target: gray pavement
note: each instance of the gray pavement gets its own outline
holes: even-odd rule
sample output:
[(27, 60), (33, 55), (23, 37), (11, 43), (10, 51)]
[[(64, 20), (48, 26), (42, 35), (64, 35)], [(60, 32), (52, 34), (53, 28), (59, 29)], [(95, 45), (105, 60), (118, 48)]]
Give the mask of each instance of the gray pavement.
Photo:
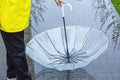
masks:
[[(100, 57), (93, 61), (88, 65), (82, 69), (78, 70), (80, 71), (83, 72), (81, 71), (86, 72), (82, 74), (85, 74), (87, 75), (88, 78), (90, 74), (91, 77), (92, 76), (93, 79), (79, 79), (82, 80), (120, 80), (120, 52), (115, 51), (112, 49), (112, 45), (110, 43), (109, 46), (108, 50), (103, 53)], [(5, 80), (6, 78), (6, 61), (5, 54), (6, 56), (5, 52), (6, 52), (2, 39), (0, 34), (0, 80)], [(33, 73), (31, 74), (34, 75), (34, 71), (33, 61), (29, 58), (27, 57), (28, 62), (29, 66), (29, 70)], [(40, 78), (44, 78), (46, 77), (45, 75), (41, 75), (41, 73), (39, 73), (35, 74), (36, 76), (36, 80), (45, 80)], [(30, 38), (30, 33), (25, 33), (25, 41), (28, 42)], [(38, 66), (39, 69), (42, 67)], [(47, 76), (50, 77), (50, 76), (51, 75)], [(55, 71), (54, 73), (56, 73)], [(53, 80), (55, 80), (54, 78)]]
[(5, 80), (6, 76), (6, 67), (7, 69), (6, 65), (6, 61), (5, 54), (6, 56), (5, 52), (5, 48), (0, 34), (0, 80)]
[[(83, 77), (80, 78), (82, 78), (86, 76), (88, 78), (88, 77), (92, 77), (92, 79), (81, 79), (79, 80), (120, 80), (120, 52), (116, 51), (113, 50), (111, 42), (110, 43), (108, 49), (99, 57), (95, 60), (90, 63), (90, 64), (85, 67), (81, 69), (79, 69), (81, 75), (80, 76), (83, 74)], [(6, 56), (5, 52), (6, 52), (3, 42), (1, 35), (0, 36), (0, 80), (5, 80), (6, 78), (6, 59), (5, 54)], [(49, 80), (56, 80), (56, 78), (57, 76), (60, 77), (58, 76), (60, 75), (55, 76), (51, 75), (53, 76), (51, 77), (50, 73), (49, 76), (45, 76), (47, 75), (47, 70), (46, 73), (43, 73), (38, 71), (38, 73), (34, 74), (34, 70), (33, 61), (29, 58), (27, 56), (28, 66), (29, 64), (29, 69), (33, 76), (35, 75), (36, 80), (48, 80), (50, 79), (45, 79), (46, 77), (49, 78), (54, 78)], [(31, 33), (30, 35), (29, 30), (26, 30), (29, 32), (25, 32), (25, 42), (28, 42), (31, 36)], [(36, 68), (37, 68), (39, 69), (35, 69), (38, 70), (42, 68), (39, 64)], [(53, 74), (57, 74), (56, 71), (53, 71), (52, 75)], [(48, 69), (48, 73), (50, 70), (51, 69)], [(57, 73), (59, 74), (59, 72)], [(66, 78), (65, 80), (67, 80)]]
[(6, 56), (5, 52), (5, 48), (0, 34), (0, 80), (5, 80), (6, 74), (6, 61), (5, 56)]
[[(81, 72), (80, 75), (81, 73), (80, 77), (81, 75), (82, 78), (87, 77), (87, 78), (83, 79), (76, 79), (79, 80), (120, 80), (120, 52), (114, 51), (112, 45), (110, 41), (109, 47), (102, 55), (85, 67), (79, 70)], [(80, 21), (79, 22), (79, 24), (84, 25), (84, 24), (86, 25), (93, 26), (95, 25), (91, 23), (94, 23), (94, 21), (91, 16), (93, 16), (94, 19), (94, 15), (92, 10), (91, 12), (91, 7), (88, 6), (90, 6), (87, 1), (88, 0), (83, 0), (80, 2), (76, 2), (79, 3), (77, 4), (82, 6), (78, 6), (77, 6), (76, 10), (77, 12), (79, 8), (80, 9), (78, 13), (79, 14), (80, 14), (79, 16), (75, 15), (73, 16), (76, 16), (74, 19), (77, 21), (72, 21), (74, 22), (72, 23)], [(47, 18), (48, 20), (46, 24), (46, 26), (49, 26), (49, 23), (51, 26), (55, 26), (57, 25), (58, 27), (59, 21), (60, 23), (59, 18), (54, 17), (56, 16), (58, 16), (59, 12), (59, 11), (55, 11), (55, 9), (56, 4), (51, 5), (53, 2), (49, 0), (47, 1), (50, 1), (48, 5), (48, 9), (47, 11), (48, 15), (44, 18), (46, 19)], [(6, 56), (5, 52), (6, 52), (2, 39), (0, 34), (0, 80), (5, 80), (6, 76), (6, 61), (5, 54)], [(51, 76), (50, 73), (47, 77), (45, 74), (39, 73), (39, 68), (40, 69), (41, 69), (41, 65), (38, 65), (35, 67), (36, 69), (35, 73), (37, 70), (38, 72), (35, 74), (36, 80), (58, 80), (56, 77), (58, 76)], [(33, 61), (29, 58), (27, 57), (28, 62), (29, 66), (29, 70), (33, 73), (31, 74), (34, 75), (34, 71)], [(28, 29), (25, 34), (25, 42), (28, 42), (30, 38), (30, 33)], [(39, 31), (44, 31), (43, 27), (37, 27), (42, 29), (37, 29), (39, 33)], [(110, 35), (112, 34), (112, 33), (112, 29), (108, 36), (111, 41), (111, 39)], [(78, 0), (76, 0), (69, 0), (73, 5), (76, 4), (71, 2), (76, 1)], [(92, 79), (87, 79), (89, 76), (92, 76)], [(55, 70), (53, 74), (57, 74)], [(53, 23), (55, 20), (56, 24), (52, 23), (53, 20)], [(82, 1), (86, 1), (83, 5), (83, 2)], [(44, 28), (48, 28), (49, 27), (44, 27)], [(56, 8), (56, 10), (58, 10), (58, 8)], [(52, 20), (51, 21), (51, 16), (52, 18)], [(48, 79), (50, 78), (52, 78), (53, 79)], [(79, 17), (77, 19), (76, 17), (77, 17)], [(88, 76), (86, 76), (84, 74), (85, 74)], [(54, 16), (53, 18), (52, 15)], [(72, 25), (71, 21), (70, 22)], [(47, 75), (47, 70), (46, 73)], [(83, 77), (81, 74), (82, 75), (83, 73)], [(45, 79), (46, 77), (47, 79)], [(62, 79), (58, 79), (60, 80)], [(65, 78), (64, 80), (66, 80)], [(92, 18), (89, 18), (90, 17)]]

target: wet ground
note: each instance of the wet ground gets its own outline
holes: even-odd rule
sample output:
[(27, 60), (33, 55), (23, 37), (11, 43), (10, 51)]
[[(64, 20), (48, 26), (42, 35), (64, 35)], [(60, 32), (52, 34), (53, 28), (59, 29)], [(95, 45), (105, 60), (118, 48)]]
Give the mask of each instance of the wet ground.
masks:
[[(36, 80), (120, 80), (120, 53), (119, 51), (115, 51), (113, 47), (112, 35), (113, 33), (113, 28), (110, 28), (106, 35), (109, 39), (110, 40), (108, 49), (99, 57), (88, 65), (82, 68), (77, 69), (72, 71), (62, 71), (62, 72), (52, 69), (48, 69), (36, 63), (33, 63), (33, 61), (31, 59), (27, 58), (30, 70), (34, 76)], [(70, 25), (74, 23), (77, 24), (84, 26), (93, 26), (98, 29), (99, 29), (101, 25), (103, 26), (103, 27), (107, 26), (113, 21), (111, 18), (112, 15), (114, 15), (118, 18), (119, 18), (116, 12), (112, 6), (112, 5), (106, 2), (106, 5), (107, 3), (109, 9), (100, 9), (105, 12), (110, 11), (110, 9), (113, 10), (113, 14), (110, 15), (107, 19), (103, 25), (100, 21), (100, 19), (104, 20), (104, 18), (101, 18), (102, 16), (98, 18), (96, 19), (98, 20), (93, 19), (96, 17), (94, 13), (96, 11), (92, 8), (90, 7), (92, 3), (92, 0), (83, 0), (78, 2), (76, 1), (71, 0), (70, 2), (73, 6), (75, 10), (74, 11), (72, 14), (75, 14), (69, 19), (71, 15), (71, 14), (67, 13), (69, 10), (66, 12), (68, 15), (68, 17), (66, 17), (68, 25)], [(57, 5), (53, 4), (53, 1), (48, 1), (44, 4), (47, 4), (46, 8), (47, 6), (46, 12), (44, 15), (45, 22), (43, 23), (38, 23), (42, 26), (38, 27), (38, 25), (35, 31), (33, 29), (32, 34), (33, 35), (35, 35), (43, 31), (52, 28), (54, 28), (54, 26), (62, 26), (62, 21), (60, 20), (61, 16), (60, 12), (58, 8), (59, 7), (53, 7)], [(4, 46), (1, 36), (0, 37), (0, 57), (1, 55), (0, 62), (0, 80), (5, 80), (6, 76), (6, 64), (5, 51), (6, 53)], [(28, 32), (25, 33), (25, 41), (28, 42), (30, 38), (30, 34), (28, 29)], [(108, 16), (109, 15), (104, 15), (104, 17)], [(101, 30), (105, 31), (105, 29), (104, 28)], [(97, 10), (99, 10), (99, 9), (98, 7)], [(101, 11), (97, 11), (100, 12), (101, 14)], [(112, 9), (110, 8), (111, 6), (112, 8)], [(98, 5), (100, 4), (95, 4)], [(73, 20), (72, 22), (70, 21)], [(47, 27), (50, 26), (52, 27)], [(108, 0), (104, 0), (106, 1)], [(53, 5), (51, 5), (52, 3)], [(102, 14), (104, 14), (103, 12)], [(58, 13), (58, 17), (57, 15)], [(101, 1), (102, 3), (102, 0)], [(95, 8), (95, 5), (94, 6)], [(76, 12), (77, 11), (79, 12)], [(37, 30), (37, 33), (36, 32)], [(36, 65), (33, 65), (34, 64)]]

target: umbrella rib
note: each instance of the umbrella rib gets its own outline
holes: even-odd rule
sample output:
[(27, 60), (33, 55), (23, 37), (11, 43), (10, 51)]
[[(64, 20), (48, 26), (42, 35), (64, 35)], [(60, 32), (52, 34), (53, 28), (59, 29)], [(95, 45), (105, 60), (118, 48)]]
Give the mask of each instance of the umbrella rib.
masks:
[[(108, 40), (102, 45), (101, 46), (107, 45), (105, 43), (109, 42), (108, 41)], [(96, 53), (101, 49), (97, 50), (93, 53)], [(92, 56), (94, 54), (89, 55)]]
[(48, 58), (51, 59), (64, 59), (61, 57), (55, 57), (53, 58)]
[(83, 59), (88, 57), (84, 56), (86, 57), (82, 56), (77, 57), (77, 56), (74, 58), (72, 59)]
[(70, 57), (73, 58), (84, 58), (82, 57), (86, 58), (90, 56), (86, 56), (82, 55), (84, 56), (78, 54), (78, 55)]
[(64, 60), (57, 60), (55, 61), (50, 63), (51, 65), (60, 64), (64, 63)]
[[(53, 58), (65, 58), (65, 56), (56, 55), (52, 55), (55, 57)], [(58, 56), (59, 57), (57, 57), (57, 56)]]
[[(64, 60), (66, 59), (59, 58), (61, 59), (57, 58), (60, 60), (57, 60), (49, 64), (61, 64), (64, 63), (65, 65), (65, 61)], [(28, 44), (28, 47), (32, 50), (36, 52), (34, 49), (32, 49)], [(58, 63), (58, 62), (59, 62), (60, 63)]]
[[(80, 50), (82, 50), (84, 47), (88, 39), (88, 37), (87, 37), (90, 31), (92, 30), (92, 27), (90, 28), (89, 31), (86, 33), (85, 37), (84, 37), (85, 41), (83, 41), (83, 43), (84, 44)], [(87, 38), (86, 37), (87, 37)], [(85, 38), (86, 38), (86, 39)]]
[(74, 50), (76, 49), (73, 48), (70, 53), (70, 55), (72, 55)]
[(47, 51), (47, 50), (43, 48), (41, 44), (40, 44), (36, 38), (34, 38), (35, 40), (43, 50), (45, 50), (49, 55), (53, 56), (55, 55), (53, 55)]
[(71, 59), (72, 63), (78, 63), (77, 59)]
[(28, 45), (27, 45), (30, 49), (36, 52), (35, 50)]
[[(105, 43), (101, 46), (104, 46), (106, 42), (107, 44), (108, 41), (109, 40), (105, 41)], [(95, 46), (95, 43), (98, 43), (96, 42), (100, 39), (98, 37), (98, 40), (96, 40), (96, 41), (94, 44)], [(93, 53), (97, 53), (97, 49), (96, 52)], [(92, 56), (94, 54), (89, 55)], [(102, 34), (101, 32), (100, 36)]]
[(64, 56), (66, 55), (57, 50), (50, 37), (48, 34), (48, 32), (46, 32), (47, 35), (54, 48), (60, 55), (63, 54)]
[[(98, 39), (99, 41), (99, 36), (96, 41), (94, 41), (94, 43), (92, 46), (96, 45), (95, 44), (96, 42), (97, 44)], [(89, 31), (89, 33), (91, 29), (92, 31), (92, 26)], [(88, 38), (87, 39), (85, 42), (87, 42)], [(102, 33), (99, 34), (102, 35)], [(89, 46), (88, 50), (90, 48)], [(88, 34), (88, 33), (87, 32), (87, 34)], [(87, 36), (87, 35), (86, 34), (86, 36)], [(85, 45), (85, 44), (84, 43), (84, 45)], [(82, 48), (83, 48), (83, 47), (82, 46)]]
[[(87, 36), (90, 31), (92, 28), (89, 29), (89, 31), (86, 34), (84, 38), (86, 38), (85, 40), (84, 43), (83, 43), (84, 45), (82, 46), (82, 48), (77, 51), (73, 53), (74, 54), (78, 52), (84, 48), (85, 44), (88, 39), (88, 37)], [(86, 37), (87, 37), (87, 38)], [(72, 53), (71, 54), (72, 54)]]
[(79, 59), (80, 58), (88, 58), (90, 56), (78, 56), (74, 58), (78, 59), (77, 58)]
[(79, 58), (74, 58), (74, 60), (72, 59), (74, 61), (80, 61), (78, 60), (83, 61), (85, 61)]
[[(73, 55), (77, 55), (80, 50), (81, 52), (81, 49), (77, 51), (72, 54)], [(85, 53), (84, 51), (83, 54)], [(82, 55), (81, 53), (80, 55)]]
[(79, 51), (76, 52), (71, 55), (71, 57), (80, 56), (86, 53), (87, 52), (78, 53)]
[[(83, 40), (83, 43), (85, 43), (87, 40), (88, 39), (88, 35), (90, 31), (92, 30), (92, 27), (91, 28), (89, 28), (89, 31), (86, 34), (84, 38), (85, 40)], [(86, 37), (87, 37), (87, 38)], [(86, 39), (85, 38), (86, 38)]]
[(80, 52), (78, 51), (76, 52), (70, 56), (74, 56), (73, 57), (78, 55), (82, 55), (88, 52)]
[[(72, 61), (81, 61), (87, 62), (81, 59), (77, 59), (77, 58)], [(79, 62), (77, 62), (77, 63), (78, 63)]]
[(75, 58), (79, 57), (84, 58), (88, 58), (90, 56), (83, 56), (79, 55)]
[(76, 61), (71, 58), (71, 63), (77, 63), (77, 61)]
[[(75, 38), (74, 43), (74, 47), (71, 51), (70, 53), (71, 55), (74, 50), (75, 46), (76, 38), (77, 31), (75, 32)], [(77, 26), (76, 24), (76, 29), (77, 30)]]
[[(94, 46), (95, 44), (99, 39), (99, 36), (95, 42), (94, 41)], [(83, 47), (81, 49), (76, 52), (75, 53), (79, 52)], [(86, 39), (85, 43), (87, 41)], [(90, 27), (90, 29), (89, 32), (91, 29)], [(87, 34), (88, 34), (88, 33), (87, 32)], [(101, 34), (100, 33), (100, 35), (101, 35)], [(85, 44), (84, 43), (84, 45), (85, 45)], [(74, 53), (73, 52), (73, 54), (74, 54)]]

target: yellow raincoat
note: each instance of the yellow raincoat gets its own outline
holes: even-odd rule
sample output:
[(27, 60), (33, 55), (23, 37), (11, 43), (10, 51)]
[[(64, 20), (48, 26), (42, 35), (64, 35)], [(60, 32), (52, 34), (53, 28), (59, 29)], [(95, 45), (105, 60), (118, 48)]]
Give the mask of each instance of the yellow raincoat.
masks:
[(2, 30), (6, 32), (17, 32), (21, 31), (25, 29), (29, 26), (30, 11), (31, 4), (31, 0), (0, 0), (0, 30)]

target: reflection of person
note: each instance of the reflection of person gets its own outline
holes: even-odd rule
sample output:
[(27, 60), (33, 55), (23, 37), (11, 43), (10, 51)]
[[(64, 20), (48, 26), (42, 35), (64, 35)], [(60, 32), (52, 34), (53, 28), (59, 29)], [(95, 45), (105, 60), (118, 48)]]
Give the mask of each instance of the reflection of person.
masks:
[(26, 59), (25, 51), (24, 38), (24, 29), (28, 27), (30, 14), (30, 9), (31, 1), (29, 0), (0, 0), (0, 26), (1, 34), (6, 48), (7, 68), (7, 80), (31, 80), (30, 73), (28, 71), (28, 67)]

